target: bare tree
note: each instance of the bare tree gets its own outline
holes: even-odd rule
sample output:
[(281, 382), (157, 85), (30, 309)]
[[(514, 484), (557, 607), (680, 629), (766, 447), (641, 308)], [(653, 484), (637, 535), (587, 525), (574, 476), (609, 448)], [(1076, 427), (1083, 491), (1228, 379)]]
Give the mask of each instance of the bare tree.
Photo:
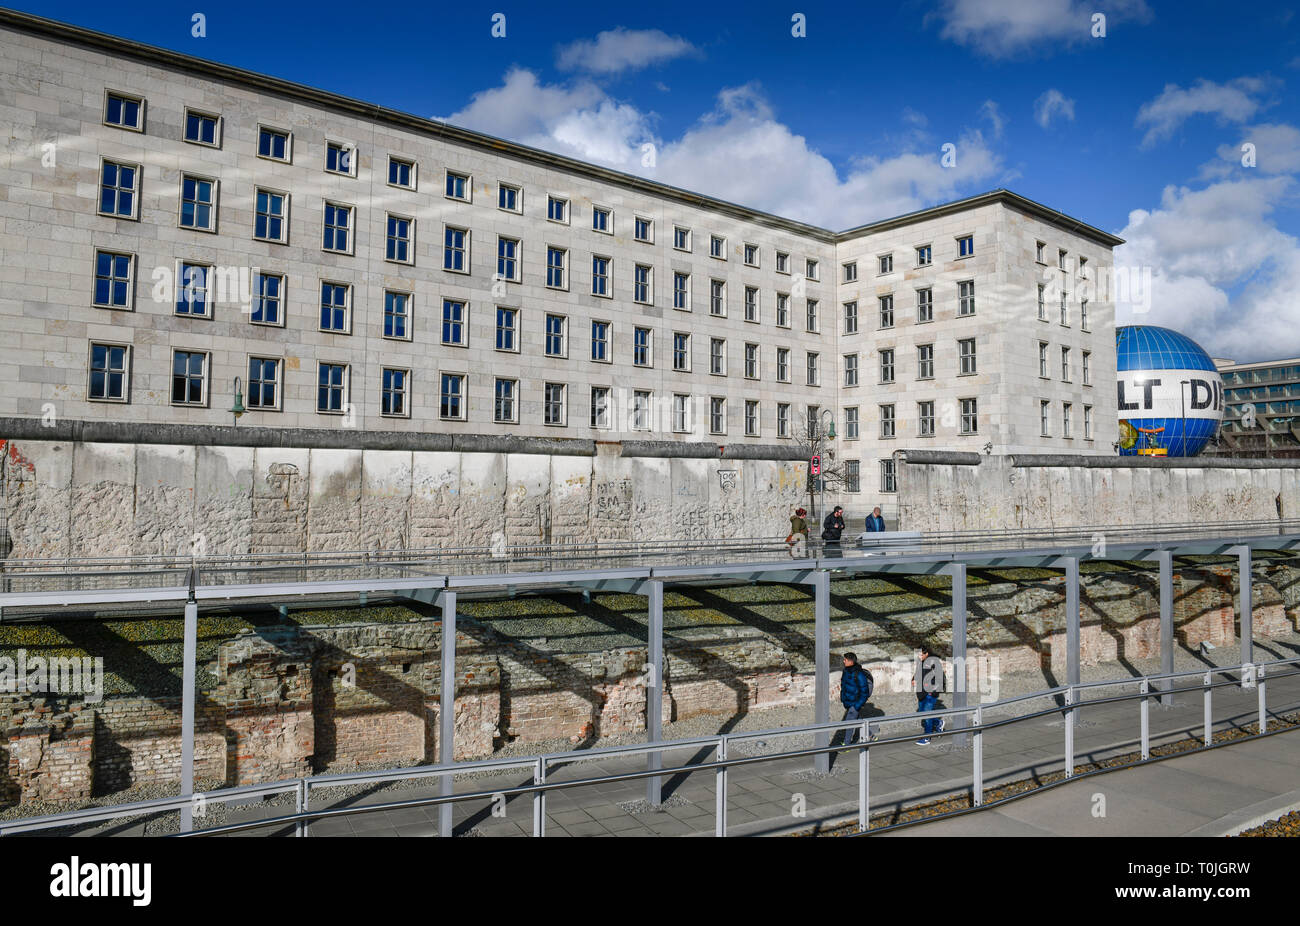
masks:
[(816, 502), (817, 497), (823, 497), (828, 487), (835, 491), (845, 489), (856, 478), (849, 475), (845, 463), (837, 458), (833, 426), (829, 415), (819, 410), (817, 417), (810, 420), (806, 413), (794, 412), (792, 424), (792, 437), (806, 464), (816, 455), (821, 458), (821, 471), (819, 476), (813, 476), (809, 471), (807, 479), (808, 507), (814, 521), (819, 524), (823, 516)]

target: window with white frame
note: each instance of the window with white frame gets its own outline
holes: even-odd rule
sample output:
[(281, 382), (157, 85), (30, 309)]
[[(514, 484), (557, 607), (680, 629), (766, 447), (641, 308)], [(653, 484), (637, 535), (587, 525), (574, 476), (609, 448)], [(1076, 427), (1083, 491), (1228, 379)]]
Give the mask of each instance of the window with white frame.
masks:
[(1045, 298), (1046, 288), (1045, 284), (1037, 284), (1037, 291), (1038, 318), (1041, 320), (1047, 320), (1047, 315)]
[(784, 274), (789, 274), (789, 254), (781, 251), (777, 251), (775, 257), (775, 266), (776, 272)]
[(463, 300), (443, 299), (441, 334), (441, 341), (444, 345), (457, 346), (467, 346), (468, 324), (468, 306)]
[(786, 438), (790, 437), (790, 405), (787, 403), (779, 403), (777, 406), (777, 436), (781, 438)]
[(93, 302), (94, 306), (118, 309), (130, 309), (133, 289), (134, 256), (129, 254), (103, 250), (98, 250), (96, 254)]
[(1082, 384), (1086, 386), (1091, 385), (1090, 370), (1090, 361), (1091, 353), (1088, 351), (1081, 351), (1081, 378)]
[(470, 230), (451, 226), (445, 226), (444, 237), (444, 270), (459, 273), (469, 273), (469, 262), (468, 253), (470, 237)]
[(1060, 314), (1060, 324), (1063, 326), (1069, 326), (1068, 299), (1068, 294), (1062, 290), (1060, 297), (1060, 302), (1059, 306)]
[(878, 296), (879, 314), (879, 328), (890, 328), (894, 326), (894, 306), (892, 294)]
[(130, 350), (129, 346), (109, 343), (91, 342), (90, 346), (89, 369), (87, 396), (88, 400), (126, 403), (129, 399), (129, 372)]
[(896, 433), (895, 405), (891, 404), (883, 404), (878, 406), (879, 412), (879, 434), (881, 438), (886, 439), (894, 438)]
[(608, 429), (610, 425), (610, 388), (603, 386), (592, 386), (590, 396), (590, 426), (595, 429)]
[(217, 181), (212, 179), (183, 174), (181, 185), (181, 198), (179, 223), (181, 227), (202, 231), (215, 232), (217, 225)]
[(291, 162), (291, 137), (288, 132), (265, 126), (259, 126), (258, 147), (258, 157), (285, 162)]
[(1040, 410), (1040, 436), (1045, 437), (1050, 437), (1050, 406), (1051, 404), (1049, 400), (1039, 400)]
[(879, 275), (889, 274), (893, 272), (893, 253), (879, 256)]
[(650, 391), (644, 390), (635, 390), (633, 394), (630, 423), (633, 430), (650, 430), (651, 422), (652, 395)]
[(1044, 341), (1039, 341), (1039, 374), (1040, 378), (1049, 378), (1048, 357), (1049, 343)]
[(634, 365), (642, 367), (652, 367), (652, 329), (638, 326), (634, 328), (633, 347), (633, 359)]
[(815, 352), (808, 352), (806, 356), (807, 370), (807, 385), (816, 386), (820, 384), (819, 371), (819, 354)]
[(409, 293), (390, 290), (385, 290), (384, 299), (383, 337), (391, 339), (410, 340), (410, 311), (411, 297)]
[(781, 293), (776, 294), (776, 318), (775, 322), (778, 327), (790, 328), (789, 307), (789, 294)]
[(143, 131), (144, 102), (143, 98), (115, 92), (109, 90), (106, 94), (103, 124), (135, 131)]
[(856, 260), (842, 264), (843, 283), (851, 283), (857, 281), (858, 275)]
[(674, 248), (683, 251), (690, 251), (690, 230), (679, 226), (674, 227)]
[(1063, 249), (1058, 249), (1058, 268), (1062, 270), (1067, 270), (1067, 251)]
[(250, 323), (275, 326), (282, 326), (284, 322), (283, 302), (285, 289), (285, 278), (283, 274), (269, 273), (258, 273), (254, 279), (253, 296), (250, 314)]
[(806, 259), (806, 277), (808, 280), (815, 281), (819, 280), (819, 261), (812, 259)]
[(564, 426), (566, 422), (566, 388), (565, 384), (547, 382), (544, 386), (544, 424), (554, 426)]
[(859, 409), (856, 405), (852, 407), (846, 407), (844, 411), (845, 417), (845, 440), (857, 440), (860, 436), (860, 418)]
[(977, 370), (976, 347), (976, 338), (958, 339), (959, 357), (959, 374), (964, 375), (975, 374)]
[(247, 409), (268, 410), (277, 410), (279, 406), (282, 363), (280, 359), (249, 356), (247, 387), (245, 402)]
[(973, 241), (973, 236), (968, 235), (956, 238), (957, 242), (958, 258), (963, 258), (972, 256), (974, 252)]
[(710, 397), (710, 432), (713, 434), (725, 434), (726, 430), (726, 402), (725, 398), (719, 397)]
[(894, 349), (881, 349), (879, 353), (880, 359), (880, 382), (883, 384), (892, 383), (895, 379), (895, 354)]
[(203, 351), (173, 350), (173, 356), (171, 401), (173, 405), (203, 406), (207, 405), (207, 382), (208, 354)]
[(715, 235), (710, 238), (710, 257), (726, 260), (726, 239)]
[(924, 246), (920, 246), (915, 249), (916, 255), (916, 267), (922, 267), (929, 266), (932, 262), (930, 244)]
[(178, 286), (175, 314), (193, 317), (206, 318), (211, 316), (210, 288), (213, 278), (211, 265), (183, 261), (179, 263)]
[(856, 334), (858, 331), (858, 304), (855, 300), (843, 304), (844, 316), (844, 334)]
[(518, 383), (517, 379), (497, 377), (494, 383), (494, 421), (500, 423), (516, 423), (518, 419), (517, 399)]
[(847, 460), (845, 464), (844, 487), (845, 491), (849, 493), (860, 493), (860, 462), (856, 460)]
[(381, 415), (388, 417), (409, 417), (410, 412), (408, 399), (410, 371), (404, 368), (383, 367), (381, 371)]
[(1062, 402), (1062, 437), (1069, 440), (1072, 436), (1071, 432), (1072, 418), (1072, 403), (1068, 402)]
[(546, 287), (556, 289), (567, 289), (567, 250), (556, 247), (547, 247), (547, 266)]
[(1045, 243), (1039, 240), (1036, 244), (1036, 261), (1039, 263), (1045, 263)]
[(592, 280), (591, 291), (593, 295), (607, 297), (611, 296), (609, 283), (610, 263), (610, 258), (598, 255), (593, 255), (592, 262)]
[(881, 491), (885, 493), (893, 493), (897, 491), (896, 482), (895, 461), (892, 459), (880, 459), (881, 483)]
[(471, 195), (472, 187), (470, 175), (448, 170), (445, 173), (445, 181), (444, 194), (447, 198), (469, 202)]
[(592, 227), (594, 231), (609, 234), (613, 233), (612, 211), (607, 208), (599, 206), (593, 206), (592, 213)]
[(963, 435), (972, 435), (978, 433), (978, 402), (976, 398), (962, 398), (960, 402), (960, 430)]
[(673, 370), (685, 372), (690, 370), (690, 334), (675, 331), (673, 338)]
[(255, 195), (255, 219), (254, 238), (279, 243), (287, 243), (289, 226), (288, 218), (289, 198), (287, 193), (258, 188)]
[(747, 286), (744, 291), (744, 320), (748, 322), (759, 322), (759, 291), (757, 287)]
[(386, 260), (408, 264), (413, 263), (413, 246), (414, 220), (408, 217), (388, 214), (386, 232)]
[(135, 219), (137, 215), (139, 169), (137, 165), (119, 163), (105, 159), (101, 163), (101, 171), (99, 213), (119, 218)]
[(653, 304), (652, 269), (649, 265), (636, 264), (634, 268), (633, 293), (634, 302), (642, 304)]
[(759, 402), (756, 400), (746, 400), (744, 407), (744, 417), (745, 435), (749, 437), (757, 437), (760, 433), (760, 423)]
[(689, 310), (690, 306), (690, 274), (678, 271), (674, 275), (673, 305), (674, 309)]
[(1089, 330), (1088, 310), (1089, 302), (1087, 299), (1080, 299), (1080, 312), (1079, 317), (1081, 330)]
[(352, 246), (352, 238), (351, 234), (353, 211), (353, 207), (326, 201), (324, 205), (322, 249), (330, 252), (350, 254)]
[(975, 285), (974, 281), (962, 281), (958, 283), (958, 316), (969, 316), (975, 314)]
[(783, 347), (777, 347), (775, 356), (776, 380), (783, 383), (790, 383), (790, 365), (789, 361), (790, 349)]
[(744, 265), (752, 267), (759, 267), (759, 249), (757, 245), (745, 243), (743, 250)]
[(819, 300), (808, 299), (806, 302), (806, 330), (811, 333), (816, 333), (819, 329)]
[(917, 402), (918, 414), (918, 436), (925, 437), (934, 437), (936, 432), (935, 423), (935, 404), (932, 400)]
[(726, 289), (725, 281), (715, 279), (710, 281), (710, 314), (717, 316), (726, 316), (726, 305), (725, 301)]
[(520, 188), (511, 184), (499, 183), (498, 190), (498, 208), (505, 211), (516, 213), (522, 213), (522, 192)]
[(519, 309), (512, 307), (498, 306), (496, 310), (496, 326), (495, 349), (499, 351), (510, 352), (519, 352)]
[(343, 142), (327, 141), (325, 171), (347, 176), (356, 176), (356, 150), (353, 145)]
[(1084, 436), (1085, 440), (1089, 440), (1093, 439), (1092, 422), (1092, 406), (1086, 405), (1083, 408), (1083, 418)]
[(569, 202), (567, 198), (550, 195), (548, 198), (548, 220), (559, 223), (568, 224), (569, 220)]
[(726, 343), (724, 339), (716, 338), (710, 338), (710, 375), (726, 375)]
[(593, 320), (591, 330), (591, 360), (599, 362), (607, 362), (611, 361), (610, 346), (610, 323), (606, 321)]
[(320, 331), (347, 334), (350, 330), (351, 285), (347, 284), (327, 281), (322, 281), (320, 292)]
[(520, 242), (516, 239), (498, 236), (498, 254), (497, 279), (509, 282), (519, 282), (521, 278), (519, 262)]
[(923, 344), (917, 346), (917, 380), (928, 380), (934, 378), (934, 344)]
[(416, 166), (414, 161), (389, 155), (387, 185), (412, 190), (416, 189)]
[(648, 243), (653, 242), (653, 223), (650, 219), (638, 216), (634, 216), (634, 234), (635, 240)]
[(685, 394), (673, 394), (673, 430), (678, 433), (691, 431), (690, 422), (690, 415), (691, 405), (690, 396)]
[(746, 343), (744, 347), (744, 376), (748, 379), (755, 380), (759, 378), (760, 349), (758, 344), (754, 343)]
[(859, 379), (859, 356), (856, 352), (844, 355), (844, 371), (845, 375), (844, 384), (847, 387), (857, 386)]
[(933, 290), (929, 287), (916, 289), (917, 323), (928, 323), (933, 321)]
[(439, 412), (440, 418), (447, 420), (465, 420), (467, 411), (466, 392), (466, 375), (457, 373), (441, 373), (440, 378), (440, 399)]

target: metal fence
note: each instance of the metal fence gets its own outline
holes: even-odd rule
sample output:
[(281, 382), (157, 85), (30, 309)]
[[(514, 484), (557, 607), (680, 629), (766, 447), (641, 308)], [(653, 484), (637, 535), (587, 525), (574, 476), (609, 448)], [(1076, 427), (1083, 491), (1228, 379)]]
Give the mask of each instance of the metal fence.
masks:
[[(548, 754), (383, 771), (315, 776), (261, 785), (245, 786), (0, 823), (0, 836), (80, 826), (214, 804), (238, 802), (282, 794), (295, 794), (294, 813), (209, 827), (174, 835), (203, 836), (245, 833), (268, 828), (282, 828), (300, 837), (310, 836), (312, 821), (458, 803), (532, 796), (532, 836), (546, 836), (547, 793), (611, 783), (660, 779), (675, 775), (713, 772), (716, 781), (714, 836), (728, 835), (728, 772), (737, 767), (844, 752), (856, 753), (858, 780), (856, 825), (859, 835), (883, 830), (870, 828), (871, 750), (912, 740), (916, 733), (884, 737), (877, 734), (886, 727), (942, 717), (961, 721), (929, 737), (971, 737), (970, 797), (974, 808), (996, 805), (985, 802), (984, 737), (992, 730), (1052, 715), (1063, 715), (1063, 741), (1060, 762), (1065, 781), (1076, 776), (1075, 732), (1077, 711), (1103, 704), (1138, 701), (1140, 760), (1116, 768), (1125, 768), (1151, 760), (1150, 701), (1163, 695), (1200, 693), (1203, 703), (1202, 745), (1179, 756), (1210, 748), (1213, 740), (1213, 691), (1227, 687), (1257, 690), (1257, 732), (1242, 740), (1271, 735), (1268, 731), (1267, 682), (1299, 674), (1300, 657), (1190, 672), (1166, 673), (1056, 687), (980, 705), (868, 719)], [(495, 772), (512, 769), (531, 770), (532, 784), (373, 804), (311, 809), (311, 795), (332, 788)], [(664, 751), (686, 749), (707, 750), (714, 758), (674, 767), (655, 767), (642, 770), (562, 780), (548, 780), (549, 773), (559, 767), (587, 761), (635, 757), (657, 759)], [(843, 745), (802, 747), (755, 755), (735, 752), (738, 744), (823, 733), (858, 731), (859, 742)], [(1061, 701), (1044, 709), (988, 721), (984, 715), (1038, 699)], [(1084, 693), (1110, 688), (1134, 688), (1138, 690), (1084, 700)], [(1178, 680), (1200, 678), (1200, 685), (1173, 687)], [(1239, 676), (1216, 681), (1215, 676)]]

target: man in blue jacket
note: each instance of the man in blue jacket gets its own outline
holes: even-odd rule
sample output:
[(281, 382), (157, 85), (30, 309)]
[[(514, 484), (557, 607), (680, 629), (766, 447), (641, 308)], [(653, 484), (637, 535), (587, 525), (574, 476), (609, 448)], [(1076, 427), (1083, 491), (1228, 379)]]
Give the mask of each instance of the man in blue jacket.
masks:
[[(872, 693), (873, 684), (870, 674), (860, 666), (854, 653), (844, 653), (843, 658), (843, 669), (841, 677), (841, 701), (845, 708), (844, 720), (854, 720), (860, 717)], [(860, 732), (855, 728), (852, 732), (851, 738), (846, 734), (844, 738), (847, 744), (857, 743)]]
[(871, 515), (866, 518), (865, 528), (867, 532), (885, 532), (886, 529), (884, 520), (882, 516), (880, 507), (876, 506)]

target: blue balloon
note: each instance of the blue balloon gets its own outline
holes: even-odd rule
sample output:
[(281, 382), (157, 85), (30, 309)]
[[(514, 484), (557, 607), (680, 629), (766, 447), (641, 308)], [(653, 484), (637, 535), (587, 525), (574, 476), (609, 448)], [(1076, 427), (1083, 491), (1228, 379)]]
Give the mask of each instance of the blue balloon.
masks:
[(1120, 427), (1120, 454), (1189, 457), (1198, 454), (1218, 432), (1225, 408), (1222, 378), (1208, 353), (1188, 337), (1170, 329), (1155, 326), (1135, 325), (1117, 327), (1117, 381)]

